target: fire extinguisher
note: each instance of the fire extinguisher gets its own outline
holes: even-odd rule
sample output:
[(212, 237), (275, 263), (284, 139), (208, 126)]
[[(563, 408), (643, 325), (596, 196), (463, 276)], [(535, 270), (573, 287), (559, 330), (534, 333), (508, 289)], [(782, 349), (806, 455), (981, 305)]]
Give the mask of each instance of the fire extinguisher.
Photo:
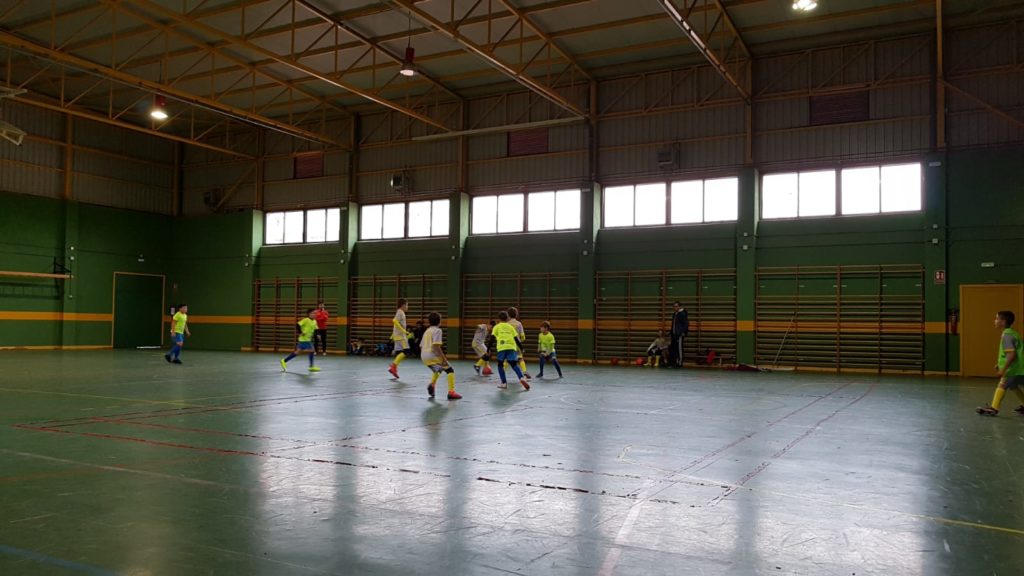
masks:
[(953, 335), (958, 335), (958, 325), (959, 309), (951, 309), (949, 313), (949, 333)]

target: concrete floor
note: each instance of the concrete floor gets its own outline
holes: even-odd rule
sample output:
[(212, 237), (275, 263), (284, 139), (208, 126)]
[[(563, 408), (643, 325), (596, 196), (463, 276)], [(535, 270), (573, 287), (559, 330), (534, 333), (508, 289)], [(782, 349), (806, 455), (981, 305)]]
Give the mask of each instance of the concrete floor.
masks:
[(428, 371), (414, 360), (402, 365), (402, 381), (389, 380), (384, 359), (327, 358), (320, 374), (308, 375), (300, 358), (282, 375), (273, 355), (185, 351), (183, 366), (170, 366), (155, 352), (0, 352), (0, 574), (257, 575), (375, 574), (690, 575), (1022, 575), (1024, 569), (1024, 420), (1008, 410), (999, 418), (978, 417), (972, 408), (988, 400), (993, 382), (780, 373), (768, 374), (566, 366), (566, 380), (540, 382), (529, 392), (495, 390), (494, 381), (474, 378), (468, 364), (456, 365), (463, 401), (429, 401), (424, 391)]

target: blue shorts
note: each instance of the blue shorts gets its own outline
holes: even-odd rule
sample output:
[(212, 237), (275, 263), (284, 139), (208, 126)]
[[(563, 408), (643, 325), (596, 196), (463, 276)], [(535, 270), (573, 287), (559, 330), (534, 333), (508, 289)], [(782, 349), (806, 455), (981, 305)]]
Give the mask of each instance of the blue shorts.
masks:
[(312, 342), (298, 342), (296, 349), (299, 350), (306, 350), (313, 351), (314, 347)]
[(183, 333), (175, 333), (172, 338), (172, 340), (175, 344), (179, 345), (183, 345), (185, 339)]
[(506, 362), (515, 363), (519, 361), (518, 352), (515, 350), (507, 350), (503, 351), (499, 351), (497, 355), (497, 362)]

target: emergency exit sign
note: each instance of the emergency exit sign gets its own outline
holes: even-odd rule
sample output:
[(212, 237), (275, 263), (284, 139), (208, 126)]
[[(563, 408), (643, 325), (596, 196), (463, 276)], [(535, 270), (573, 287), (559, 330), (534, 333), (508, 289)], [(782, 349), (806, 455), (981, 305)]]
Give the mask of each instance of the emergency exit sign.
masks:
[(946, 284), (946, 270), (936, 270), (934, 274), (934, 283), (937, 285), (941, 285)]

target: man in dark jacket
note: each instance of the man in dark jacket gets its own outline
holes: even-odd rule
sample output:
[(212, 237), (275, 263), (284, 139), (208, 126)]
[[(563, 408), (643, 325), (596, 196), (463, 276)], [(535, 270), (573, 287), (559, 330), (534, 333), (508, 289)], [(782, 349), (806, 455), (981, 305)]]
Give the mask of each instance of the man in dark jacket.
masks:
[(688, 313), (686, 309), (681, 307), (681, 303), (677, 300), (673, 305), (674, 310), (672, 318), (671, 329), (670, 364), (674, 367), (681, 367), (683, 363), (684, 349), (684, 342), (689, 330), (689, 326)]

